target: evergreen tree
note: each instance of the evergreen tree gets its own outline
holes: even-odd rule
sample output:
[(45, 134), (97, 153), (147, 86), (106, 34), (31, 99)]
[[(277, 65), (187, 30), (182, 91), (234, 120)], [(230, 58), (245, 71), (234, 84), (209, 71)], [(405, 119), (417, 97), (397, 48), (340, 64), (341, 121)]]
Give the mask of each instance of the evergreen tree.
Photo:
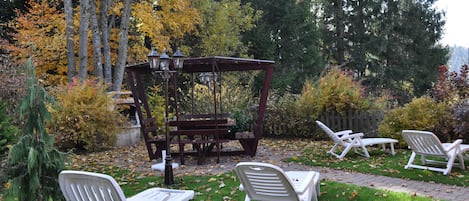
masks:
[(374, 0), (357, 0), (353, 1), (333, 0), (320, 0), (321, 16), (321, 23), (319, 23), (323, 41), (322, 46), (324, 56), (329, 63), (339, 65), (343, 68), (352, 69), (357, 79), (363, 79), (363, 84), (373, 93), (377, 95), (383, 91), (389, 91), (402, 102), (406, 102), (414, 96), (420, 96), (430, 89), (432, 81), (436, 79), (437, 67), (447, 60), (447, 49), (437, 44), (442, 37), (444, 21), (443, 14), (435, 9), (433, 0), (404, 0), (400, 1)]
[(7, 164), (7, 173), (10, 187), (7, 196), (16, 198), (20, 201), (29, 201), (36, 200), (40, 201), (55, 200), (62, 200), (63, 197), (58, 184), (58, 174), (64, 167), (64, 154), (55, 149), (54, 144), (54, 138), (46, 133), (46, 123), (51, 117), (46, 107), (46, 103), (50, 101), (44, 88), (40, 86), (34, 72), (31, 57), (27, 63), (28, 85), (29, 89), (27, 95), (22, 101), (20, 105), (20, 116), (25, 123), (19, 140), (12, 148), (9, 153)]
[(276, 64), (271, 87), (284, 91), (290, 89), (294, 93), (300, 93), (305, 79), (318, 75), (322, 67), (322, 61), (319, 54), (319, 36), (316, 25), (316, 19), (312, 9), (311, 1), (303, 1), (281, 0), (277, 1), (259, 0), (252, 1), (255, 10), (263, 10), (263, 15), (261, 19), (257, 21), (255, 28), (249, 32), (244, 36), (244, 40), (249, 46), (249, 54), (256, 58), (276, 60)]

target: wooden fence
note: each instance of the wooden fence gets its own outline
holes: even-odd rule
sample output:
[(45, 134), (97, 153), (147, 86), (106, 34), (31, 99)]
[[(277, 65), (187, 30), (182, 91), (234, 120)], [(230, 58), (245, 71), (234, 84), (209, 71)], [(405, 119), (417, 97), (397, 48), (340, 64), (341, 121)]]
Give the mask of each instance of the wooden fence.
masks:
[(384, 111), (377, 111), (367, 112), (363, 111), (349, 110), (351, 111), (346, 111), (342, 113), (338, 113), (334, 111), (329, 112), (325, 113), (318, 119), (322, 122), (335, 131), (344, 130), (352, 130), (355, 132), (359, 132), (363, 133), (367, 137), (376, 137), (378, 134), (377, 129), (379, 124), (383, 119), (384, 115)]

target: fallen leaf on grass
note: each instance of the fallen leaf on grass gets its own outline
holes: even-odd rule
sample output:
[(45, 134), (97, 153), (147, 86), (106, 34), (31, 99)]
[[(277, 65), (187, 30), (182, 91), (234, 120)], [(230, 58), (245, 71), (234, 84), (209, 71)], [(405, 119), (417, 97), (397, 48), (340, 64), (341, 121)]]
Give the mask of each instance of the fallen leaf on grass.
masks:
[(212, 177), (207, 181), (209, 182), (213, 182), (217, 181), (217, 179)]

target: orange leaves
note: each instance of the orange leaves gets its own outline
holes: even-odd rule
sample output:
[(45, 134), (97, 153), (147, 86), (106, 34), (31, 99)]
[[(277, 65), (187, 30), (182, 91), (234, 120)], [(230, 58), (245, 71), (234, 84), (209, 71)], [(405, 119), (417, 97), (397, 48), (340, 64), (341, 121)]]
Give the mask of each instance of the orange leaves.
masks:
[[(63, 50), (65, 46), (65, 37), (64, 33), (65, 27), (65, 23), (63, 23), (63, 16), (54, 6), (50, 6), (48, 1), (30, 1), (29, 4), (31, 8), (28, 13), (18, 13), (18, 17), (10, 23), (16, 28), (16, 33), (12, 34), (16, 41), (16, 44), (6, 44), (4, 49), (11, 51), (19, 65), (23, 63), (31, 56), (34, 56), (37, 75), (45, 74), (47, 71), (59, 73), (63, 72), (65, 68), (64, 66), (65, 54)], [(43, 75), (38, 77), (45, 79)]]

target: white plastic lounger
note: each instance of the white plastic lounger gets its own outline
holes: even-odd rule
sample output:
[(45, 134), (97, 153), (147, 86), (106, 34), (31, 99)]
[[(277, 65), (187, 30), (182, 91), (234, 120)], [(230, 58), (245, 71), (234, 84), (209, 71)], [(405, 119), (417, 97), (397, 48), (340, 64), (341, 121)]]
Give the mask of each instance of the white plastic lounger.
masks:
[(161, 188), (151, 188), (137, 194), (129, 198), (126, 198), (122, 190), (116, 181), (111, 176), (104, 174), (90, 172), (69, 170), (64, 170), (59, 175), (59, 184), (66, 201), (96, 201), (94, 200), (118, 201), (187, 201), (193, 198), (195, 194), (195, 192), (191, 190), (181, 190)]
[[(428, 170), (441, 172), (445, 175), (450, 174), (453, 164), (457, 164), (461, 169), (465, 169), (464, 162), (462, 155), (461, 146), (462, 141), (463, 140), (459, 139), (452, 143), (443, 143), (438, 139), (436, 135), (431, 132), (427, 131), (409, 130), (403, 130), (402, 134), (409, 147), (412, 151), (411, 157), (404, 169), (415, 168)], [(445, 159), (444, 161), (430, 160), (425, 158), (426, 156), (439, 157)], [(414, 164), (414, 160), (417, 155), (420, 155), (422, 164), (420, 165)], [(445, 168), (427, 166), (427, 164), (435, 164), (446, 165)], [(458, 157), (459, 163), (454, 163), (456, 158)]]
[(268, 163), (252, 162), (241, 162), (236, 165), (235, 171), (241, 183), (240, 190), (244, 190), (246, 192), (245, 201), (255, 200), (264, 201), (310, 201), (312, 200), (317, 201), (319, 194), (320, 196), (319, 183), (319, 173), (314, 171), (284, 171), (277, 166)]
[[(386, 144), (390, 144), (391, 154), (395, 155), (394, 147), (394, 143), (398, 143), (398, 140), (389, 138), (363, 138), (364, 133), (353, 133), (352, 130), (347, 130), (336, 132), (332, 130), (327, 126), (320, 121), (316, 121), (319, 127), (326, 132), (331, 139), (336, 143), (327, 153), (335, 156), (340, 159), (343, 159), (348, 152), (353, 148), (354, 152), (365, 157), (369, 158), (370, 156), (366, 148), (366, 146), (381, 144), (384, 152), (386, 149)], [(341, 154), (335, 153), (336, 149), (340, 147), (345, 147)], [(358, 152), (357, 148), (361, 148), (363, 153)]]

